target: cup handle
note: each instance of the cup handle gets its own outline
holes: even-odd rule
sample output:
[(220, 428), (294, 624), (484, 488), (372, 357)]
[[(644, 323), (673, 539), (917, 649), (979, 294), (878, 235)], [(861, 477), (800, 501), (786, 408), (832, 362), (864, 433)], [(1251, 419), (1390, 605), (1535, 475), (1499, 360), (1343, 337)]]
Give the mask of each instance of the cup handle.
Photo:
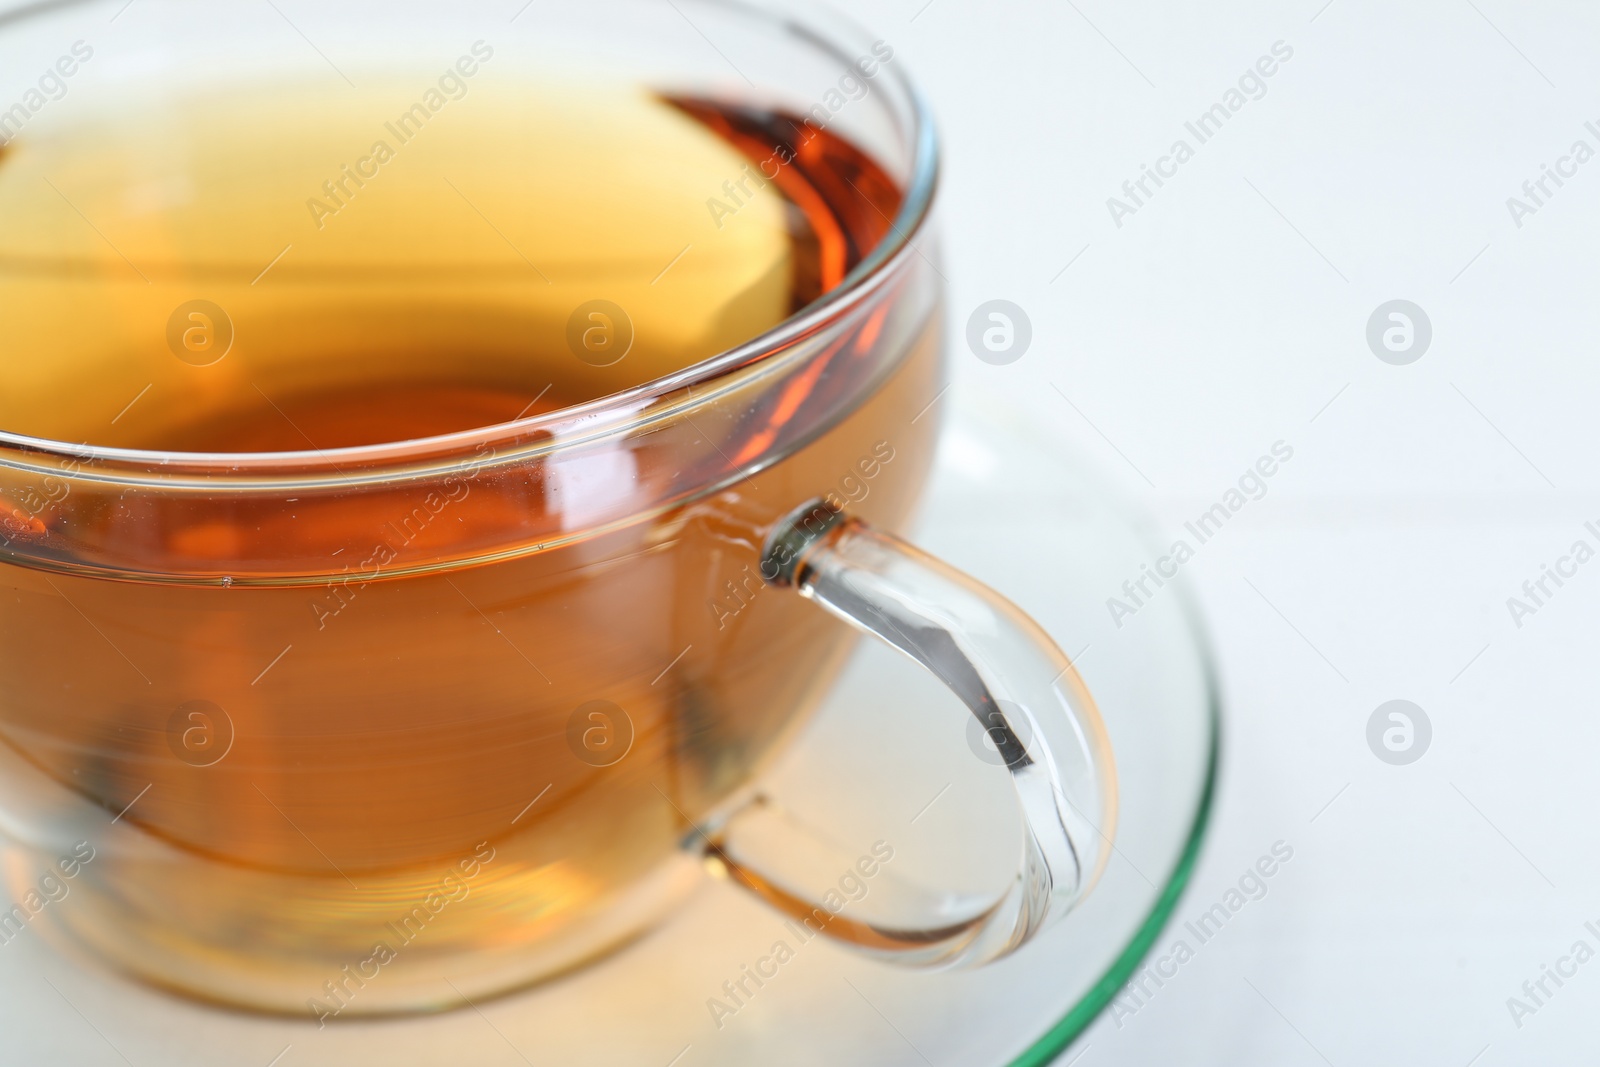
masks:
[[(923, 890), (876, 871), (890, 896), (877, 904), (872, 922), (853, 919), (846, 908), (817, 894), (806, 872), (851, 870), (850, 859), (760, 798), (736, 811), (701, 840), (707, 861), (782, 913), (887, 960), (913, 966), (976, 965), (1006, 956), (1071, 909), (1091, 889), (1109, 855), (1115, 812), (1115, 772), (1108, 739), (1092, 698), (1068, 658), (1034, 621), (1001, 595), (924, 552), (817, 500), (793, 513), (769, 536), (760, 569), (769, 584), (790, 588), (857, 628), (908, 654), (945, 684), (985, 727), (1015, 786), (1025, 830), (1017, 875), (997, 900)], [(877, 864), (863, 856), (863, 876)]]

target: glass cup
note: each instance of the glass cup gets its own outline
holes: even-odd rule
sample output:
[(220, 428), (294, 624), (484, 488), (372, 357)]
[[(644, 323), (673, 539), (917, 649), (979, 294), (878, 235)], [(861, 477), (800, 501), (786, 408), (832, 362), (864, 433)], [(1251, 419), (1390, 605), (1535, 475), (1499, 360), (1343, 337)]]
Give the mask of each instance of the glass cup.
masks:
[[(81, 410), (62, 383), (126, 383), (131, 403), (86, 442), (0, 432), (0, 820), (17, 907), (0, 915), (0, 941), (32, 925), (150, 982), (234, 1006), (328, 1017), (438, 1009), (561, 974), (663, 921), (708, 872), (745, 887), (798, 923), (901, 965), (979, 964), (1014, 950), (1081, 900), (1105, 866), (1116, 812), (1113, 763), (1095, 704), (1054, 642), (1011, 603), (901, 540), (933, 459), (944, 380), (941, 285), (930, 224), (938, 158), (930, 117), (887, 44), (830, 15), (707, 0), (612, 0), (483, 17), (393, 4), (345, 4), (300, 27), (281, 12), (229, 13), (183, 0), (40, 4), (0, 19), (0, 67), (55, 70), (66, 92), (0, 130), (0, 212), (18, 203), (5, 173), (101, 125), (145, 117), (156, 131), (147, 185), (113, 189), (123, 217), (83, 211), (70, 176), (40, 175), (86, 225), (82, 246), (51, 252), (0, 236), (0, 290), (50, 344), (8, 359), (17, 386), (0, 411), (11, 427), (34, 411)], [(776, 325), (683, 369), (627, 383), (599, 398), (491, 425), (395, 442), (291, 451), (152, 451), (105, 443), (169, 395), (245, 389), (324, 370), (328, 335), (398, 352), (413, 339), (487, 349), (507, 324), (560, 342), (575, 315), (580, 341), (561, 357), (580, 375), (608, 365), (583, 356), (590, 328), (609, 344), (618, 318), (565, 289), (530, 312), (530, 279), (505, 276), (506, 260), (395, 263), (311, 262), (260, 247), (228, 264), (125, 254), (119, 228), (214, 162), (215, 146), (171, 117), (173, 106), (225, 90), (434, 80), (453, 58), (489, 52), (499, 78), (578, 67), (586, 79), (780, 108), (803, 118), (796, 139), (839, 135), (872, 156), (904, 193), (896, 214), (842, 282)], [(899, 649), (933, 673), (978, 718), (1016, 787), (1025, 841), (1010, 888), (993, 900), (928, 889), (895, 874), (892, 842), (836, 845), (763, 797), (761, 775), (800, 729), (862, 631)], [(299, 314), (306, 345), (251, 349), (252, 324)]]

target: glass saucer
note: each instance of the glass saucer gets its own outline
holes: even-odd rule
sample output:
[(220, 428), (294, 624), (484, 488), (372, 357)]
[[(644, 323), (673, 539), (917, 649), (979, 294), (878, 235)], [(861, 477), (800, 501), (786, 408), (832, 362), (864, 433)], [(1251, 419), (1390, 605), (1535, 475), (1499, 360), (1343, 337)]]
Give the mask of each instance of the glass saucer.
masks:
[[(1114, 619), (1106, 603), (1154, 559), (1143, 527), (1064, 440), (974, 386), (963, 385), (939, 399), (946, 421), (939, 462), (913, 541), (1017, 601), (1073, 656), (1105, 719), (1115, 751), (1120, 801), (1113, 856), (1099, 886), (1076, 911), (1011, 957), (980, 969), (928, 973), (875, 962), (819, 937), (803, 942), (780, 916), (710, 874), (686, 905), (658, 929), (582, 970), (529, 990), (435, 1015), (386, 1020), (296, 1020), (220, 1010), (165, 995), (55, 950), (30, 929), (0, 946), (0, 1023), (9, 1063), (305, 1066), (359, 1063), (404, 1067), (461, 1063), (670, 1067), (767, 1064), (914, 1066), (1047, 1064), (1105, 1007), (1158, 935), (1186, 882), (1209, 814), (1216, 766), (1218, 710), (1210, 659), (1180, 582), (1147, 583), (1136, 612)], [(996, 890), (1014, 870), (1021, 834), (1006, 773), (969, 714), (918, 668), (876, 643), (863, 643), (819, 712), (768, 782), (772, 798), (821, 832), (843, 843), (888, 843), (900, 876), (978, 893)], [(765, 957), (771, 977), (752, 978), (748, 969)], [(32, 878), (5, 865), (11, 889)], [(791, 950), (771, 963), (780, 940)]]

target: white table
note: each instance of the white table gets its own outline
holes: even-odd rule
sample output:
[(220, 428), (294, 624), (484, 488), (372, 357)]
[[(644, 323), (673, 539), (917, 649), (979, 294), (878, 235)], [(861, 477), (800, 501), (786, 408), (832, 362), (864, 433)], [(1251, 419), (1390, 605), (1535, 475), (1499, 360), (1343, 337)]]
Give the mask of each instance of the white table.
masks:
[[(1600, 964), (1586, 964), (1518, 1027), (1506, 1003), (1581, 938), (1600, 950), (1584, 921), (1600, 919), (1591, 815), (1600, 797), (1590, 699), (1600, 564), (1582, 568), (1518, 629), (1505, 602), (1566, 552), (1600, 510), (1592, 412), (1600, 392), (1600, 366), (1590, 356), (1600, 163), (1590, 162), (1517, 226), (1505, 202), (1581, 137), (1597, 150), (1593, 10), (1486, 0), (1396, 5), (1347, 0), (1211, 5), (991, 2), (899, 0), (864, 4), (861, 17), (898, 45), (941, 113), (948, 155), (944, 216), (955, 325), (984, 299), (1009, 298), (1031, 315), (1033, 350), (1009, 367), (957, 358), (957, 388), (981, 381), (1065, 427), (1177, 535), (1280, 438), (1295, 458), (1188, 563), (1213, 626), (1228, 698), (1223, 785), (1210, 842), (1178, 920), (1195, 920), (1279, 839), (1293, 845), (1295, 858), (1136, 1014), (1104, 1018), (1062, 1060), (1083, 1064), (1469, 1064), (1590, 1062)], [(1280, 39), (1294, 56), (1118, 228), (1105, 202), (1168, 146)], [(1433, 324), (1432, 347), (1410, 366), (1380, 362), (1364, 339), (1368, 315), (1395, 297), (1420, 304)], [(1366, 721), (1379, 704), (1398, 697), (1425, 708), (1434, 738), (1421, 761), (1391, 767), (1367, 748)]]

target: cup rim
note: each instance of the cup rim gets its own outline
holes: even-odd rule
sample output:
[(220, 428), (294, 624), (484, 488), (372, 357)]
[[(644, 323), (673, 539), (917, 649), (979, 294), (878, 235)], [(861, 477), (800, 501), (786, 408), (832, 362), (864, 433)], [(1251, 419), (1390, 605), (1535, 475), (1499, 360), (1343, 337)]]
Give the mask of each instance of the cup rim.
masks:
[[(939, 180), (940, 162), (938, 136), (928, 101), (900, 65), (879, 68), (900, 95), (910, 124), (905, 132), (910, 158), (904, 198), (883, 239), (834, 288), (759, 335), (687, 367), (612, 394), (516, 420), (437, 435), (339, 448), (257, 452), (192, 452), (98, 446), (20, 434), (0, 428), (0, 467), (60, 475), (62, 462), (74, 469), (92, 462), (100, 480), (143, 480), (154, 472), (207, 476), (274, 475), (278, 485), (294, 484), (297, 475), (324, 482), (330, 474), (365, 482), (412, 470), (417, 462), (445, 463), (525, 449), (529, 442), (543, 442), (538, 452), (546, 454), (627, 429), (648, 406), (671, 395), (709, 384), (743, 369), (773, 361), (797, 343), (850, 313), (873, 295), (908, 257), (921, 254), (912, 241), (926, 230)], [(698, 0), (766, 20), (818, 48), (852, 63), (842, 34), (832, 33), (791, 10), (774, 10), (740, 0)], [(0, 28), (42, 15), (81, 5), (91, 0), (39, 0), (0, 16)], [(849, 17), (824, 7), (829, 16), (852, 35), (870, 42), (870, 33)], [(715, 395), (712, 391), (693, 398), (703, 403)], [(362, 469), (362, 477), (349, 478), (350, 468)]]

